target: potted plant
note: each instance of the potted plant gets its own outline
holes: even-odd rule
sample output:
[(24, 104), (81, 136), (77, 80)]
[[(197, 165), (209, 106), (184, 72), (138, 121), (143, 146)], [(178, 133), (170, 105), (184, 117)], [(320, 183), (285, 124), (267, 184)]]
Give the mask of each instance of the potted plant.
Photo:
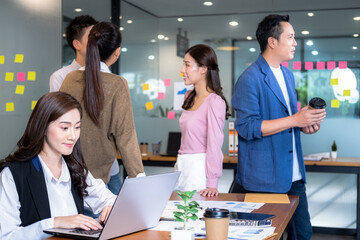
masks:
[(331, 148), (331, 159), (334, 160), (337, 158), (337, 146), (335, 140), (334, 140), (332, 145)]
[(175, 229), (171, 231), (171, 240), (193, 240), (194, 238), (194, 230), (195, 229), (186, 227), (186, 222), (190, 219), (194, 221), (198, 219), (198, 217), (196, 214), (198, 211), (199, 204), (195, 201), (191, 201), (192, 198), (196, 192), (196, 190), (192, 191), (187, 191), (183, 193), (179, 191), (177, 191), (179, 197), (184, 201), (184, 205), (177, 205), (177, 209), (182, 211), (175, 211), (174, 213), (175, 221), (184, 223), (182, 227), (178, 228), (175, 228)]

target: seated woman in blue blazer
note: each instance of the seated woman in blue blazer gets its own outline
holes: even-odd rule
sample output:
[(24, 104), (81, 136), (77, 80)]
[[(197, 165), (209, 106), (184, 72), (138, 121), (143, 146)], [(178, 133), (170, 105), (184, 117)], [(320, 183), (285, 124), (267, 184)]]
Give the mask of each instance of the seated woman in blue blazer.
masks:
[(42, 232), (46, 229), (55, 227), (66, 228), (80, 228), (88, 230), (92, 229), (96, 230), (103, 228), (96, 220), (83, 214), (84, 205), (89, 208), (96, 214), (101, 212), (99, 221), (105, 221), (115, 200), (116, 196), (111, 193), (100, 179), (95, 179), (88, 170), (84, 162), (79, 141), (82, 111), (79, 102), (69, 94), (61, 92), (52, 92), (41, 97), (31, 115), (24, 133), (17, 145), (17, 150), (0, 162), (0, 239), (42, 239), (50, 236)]

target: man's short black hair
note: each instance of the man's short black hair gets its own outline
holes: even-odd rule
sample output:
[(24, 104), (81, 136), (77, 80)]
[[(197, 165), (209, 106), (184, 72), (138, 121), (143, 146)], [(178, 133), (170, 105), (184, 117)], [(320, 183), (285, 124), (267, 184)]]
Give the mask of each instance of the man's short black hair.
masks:
[(272, 37), (278, 40), (279, 40), (281, 34), (282, 34), (283, 30), (280, 23), (283, 22), (289, 22), (289, 15), (277, 15), (273, 14), (275, 15), (269, 15), (264, 18), (258, 25), (258, 27), (256, 33), (256, 37), (259, 43), (261, 52), (263, 53), (266, 49), (268, 43), (267, 42), (269, 37)]
[(98, 23), (94, 18), (88, 15), (83, 15), (75, 17), (67, 26), (66, 29), (66, 35), (67, 41), (70, 47), (76, 52), (76, 50), (73, 45), (73, 40), (80, 40), (83, 36), (86, 28), (90, 26), (94, 25)]

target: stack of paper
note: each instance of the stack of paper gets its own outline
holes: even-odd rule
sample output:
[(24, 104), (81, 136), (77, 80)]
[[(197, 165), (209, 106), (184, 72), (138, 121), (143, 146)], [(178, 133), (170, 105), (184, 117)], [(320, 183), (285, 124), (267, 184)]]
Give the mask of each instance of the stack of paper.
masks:
[(328, 152), (324, 152), (322, 153), (318, 153), (307, 155), (304, 156), (304, 160), (313, 161), (319, 161), (323, 159), (324, 158), (330, 158), (330, 153)]

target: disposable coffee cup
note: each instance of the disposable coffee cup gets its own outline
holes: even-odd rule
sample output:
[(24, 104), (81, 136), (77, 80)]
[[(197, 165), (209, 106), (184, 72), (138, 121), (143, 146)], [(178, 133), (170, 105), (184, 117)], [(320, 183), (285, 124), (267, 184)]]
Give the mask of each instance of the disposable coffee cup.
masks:
[(140, 143), (140, 151), (142, 156), (147, 156), (148, 154), (148, 143)]
[(213, 208), (207, 208), (205, 211), (204, 215), (205, 219), (206, 235), (206, 239), (209, 240), (227, 240), (228, 238), (229, 219), (230, 220), (229, 214), (229, 210), (225, 209)]
[(309, 102), (309, 105), (310, 109), (324, 109), (326, 107), (326, 103), (324, 99), (317, 97), (312, 98)]

